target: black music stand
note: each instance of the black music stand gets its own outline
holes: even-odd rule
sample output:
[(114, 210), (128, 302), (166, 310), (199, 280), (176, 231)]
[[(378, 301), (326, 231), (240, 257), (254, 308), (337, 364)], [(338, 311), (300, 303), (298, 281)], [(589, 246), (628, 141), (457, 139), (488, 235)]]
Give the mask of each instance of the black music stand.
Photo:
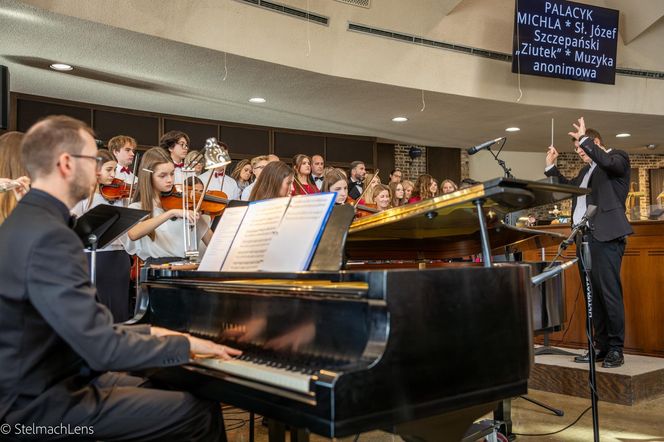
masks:
[(131, 209), (118, 206), (101, 204), (95, 207), (87, 212), (77, 220), (74, 230), (82, 241), (85, 247), (91, 251), (90, 275), (91, 282), (94, 284), (96, 280), (96, 253), (98, 249), (104, 247), (119, 237), (136, 224), (148, 216), (150, 212), (145, 210)]

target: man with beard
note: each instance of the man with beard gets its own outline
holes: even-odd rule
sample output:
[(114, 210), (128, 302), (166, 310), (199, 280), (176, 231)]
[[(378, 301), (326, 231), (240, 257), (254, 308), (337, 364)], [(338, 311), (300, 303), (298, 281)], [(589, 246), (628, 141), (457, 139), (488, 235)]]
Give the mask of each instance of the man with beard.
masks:
[(363, 183), (366, 173), (365, 164), (361, 161), (355, 161), (351, 163), (350, 176), (348, 184), (348, 192), (350, 197), (354, 199), (358, 199), (363, 192)]
[(64, 435), (61, 428), (76, 428), (95, 440), (225, 440), (220, 404), (199, 400), (188, 393), (150, 388), (148, 380), (118, 372), (188, 363), (191, 353), (210, 354), (226, 359), (240, 351), (187, 335), (156, 327), (114, 325), (112, 316), (107, 308), (96, 302), (96, 289), (89, 283), (88, 267), (81, 242), (71, 228), (70, 208), (89, 194), (94, 185), (99, 160), (92, 130), (80, 121), (65, 116), (54, 116), (38, 122), (27, 132), (21, 146), (23, 161), (32, 179), (32, 187), (0, 228), (0, 325), (0, 422), (14, 428), (33, 425), (59, 429), (56, 433), (40, 434), (40, 440)]

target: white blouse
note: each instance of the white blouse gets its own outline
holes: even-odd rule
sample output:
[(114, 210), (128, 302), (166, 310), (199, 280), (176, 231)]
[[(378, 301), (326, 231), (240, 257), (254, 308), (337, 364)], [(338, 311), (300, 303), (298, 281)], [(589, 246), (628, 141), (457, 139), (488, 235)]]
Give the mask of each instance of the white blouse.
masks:
[[(78, 217), (80, 217), (93, 208), (102, 204), (109, 205), (113, 205), (100, 194), (95, 192), (91, 203), (88, 208), (88, 197), (80, 201), (72, 208), (70, 212)], [(97, 252), (112, 251), (123, 250), (122, 236), (126, 237), (126, 233), (119, 238), (113, 241), (103, 248), (97, 250)], [(118, 200), (118, 207), (122, 205)], [(86, 253), (90, 251), (86, 249)]]
[[(148, 258), (177, 257), (185, 257), (184, 224), (184, 220), (181, 218), (167, 220), (155, 229), (155, 239), (154, 241), (147, 235), (133, 242), (126, 234), (123, 238), (123, 243), (128, 253), (133, 255), (136, 254), (144, 261)], [(210, 226), (208, 217), (203, 216), (196, 222), (196, 231), (197, 235), (199, 256), (203, 256), (206, 247), (202, 240)], [(152, 217), (157, 217), (164, 213), (163, 208), (154, 208)], [(140, 202), (131, 203), (129, 208), (141, 209), (142, 207)]]
[[(220, 190), (227, 194), (228, 200), (236, 200), (240, 199), (241, 192), (235, 180), (230, 175), (222, 176), (216, 177), (213, 175), (209, 185), (208, 190)], [(198, 178), (205, 184), (209, 178), (210, 174), (214, 174), (213, 170), (202, 173)], [(223, 182), (223, 189), (222, 186), (222, 180)]]

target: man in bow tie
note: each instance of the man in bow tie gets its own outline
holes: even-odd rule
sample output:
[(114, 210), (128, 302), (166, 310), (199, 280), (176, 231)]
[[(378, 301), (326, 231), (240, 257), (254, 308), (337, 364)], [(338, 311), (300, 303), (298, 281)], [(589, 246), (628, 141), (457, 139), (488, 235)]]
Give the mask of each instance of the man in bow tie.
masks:
[(162, 136), (159, 142), (159, 146), (168, 151), (168, 153), (175, 166), (174, 175), (174, 185), (179, 188), (182, 184), (184, 180), (184, 175), (181, 169), (185, 166), (184, 161), (189, 149), (190, 139), (186, 133), (179, 131), (169, 131)]
[[(561, 184), (569, 184), (591, 189), (591, 193), (573, 198), (572, 209), (572, 224), (579, 225), (590, 204), (597, 206), (597, 212), (592, 221), (592, 228), (587, 236), (590, 251), (592, 267), (589, 271), (592, 291), (592, 315), (595, 339), (596, 362), (602, 362), (603, 368), (615, 368), (624, 364), (623, 350), (625, 335), (625, 321), (623, 297), (620, 270), (626, 244), (626, 237), (634, 232), (625, 214), (626, 209), (625, 204), (630, 184), (630, 156), (623, 150), (604, 148), (601, 135), (595, 130), (586, 127), (582, 116), (574, 126), (575, 131), (568, 133), (572, 137), (576, 152), (585, 164), (574, 178), (566, 178), (556, 166), (556, 160), (559, 154), (554, 146), (550, 146), (547, 154), (545, 176), (556, 176)], [(586, 363), (590, 361), (589, 354), (575, 357), (575, 362)], [(582, 280), (584, 280), (583, 261), (578, 261)]]
[(322, 189), (323, 180), (324, 176), (324, 166), (325, 168), (324, 158), (320, 155), (317, 154), (312, 156), (312, 164), (311, 168), (312, 172), (311, 171), (312, 178), (319, 191)]
[(133, 161), (135, 157), (135, 152), (137, 145), (137, 143), (135, 139), (129, 136), (123, 135), (119, 135), (110, 139), (108, 143), (108, 148), (116, 158), (117, 162), (115, 177), (122, 180), (128, 184), (136, 183), (136, 178), (133, 174), (132, 167)]

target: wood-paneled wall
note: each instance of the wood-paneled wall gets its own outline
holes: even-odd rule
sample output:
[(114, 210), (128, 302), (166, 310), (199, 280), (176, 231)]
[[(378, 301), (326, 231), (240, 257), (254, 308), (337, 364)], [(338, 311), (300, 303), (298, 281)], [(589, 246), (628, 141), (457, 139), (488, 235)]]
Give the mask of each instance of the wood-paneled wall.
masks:
[[(626, 249), (622, 264), (621, 273), (625, 310), (625, 352), (630, 353), (664, 357), (664, 221), (642, 221), (631, 223), (635, 233), (628, 238)], [(565, 291), (566, 321), (564, 330), (550, 335), (551, 343), (555, 345), (578, 348), (586, 347), (585, 320), (585, 300), (581, 286), (581, 279), (576, 266), (565, 271)], [(543, 230), (552, 231), (568, 235), (571, 227), (562, 225), (538, 227)], [(524, 253), (524, 260), (540, 261), (542, 251), (534, 250)], [(547, 260), (552, 260), (556, 253), (556, 247), (550, 247), (545, 250)], [(570, 247), (565, 255), (569, 257), (575, 257), (575, 247)]]
[(378, 163), (376, 144), (376, 139), (372, 137), (314, 132), (227, 122), (119, 108), (16, 93), (11, 93), (9, 128), (25, 132), (33, 123), (46, 116), (56, 114), (68, 115), (81, 120), (91, 126), (102, 141), (106, 142), (112, 137), (119, 134), (130, 135), (136, 139), (140, 148), (144, 149), (157, 145), (162, 134), (171, 130), (180, 130), (188, 133), (193, 149), (200, 149), (208, 137), (215, 137), (227, 143), (231, 148), (231, 156), (236, 160), (271, 153), (278, 155), (284, 162), (289, 162), (295, 153), (304, 153), (309, 155), (322, 154), (330, 166), (347, 167), (353, 160), (363, 160), (370, 169)]

